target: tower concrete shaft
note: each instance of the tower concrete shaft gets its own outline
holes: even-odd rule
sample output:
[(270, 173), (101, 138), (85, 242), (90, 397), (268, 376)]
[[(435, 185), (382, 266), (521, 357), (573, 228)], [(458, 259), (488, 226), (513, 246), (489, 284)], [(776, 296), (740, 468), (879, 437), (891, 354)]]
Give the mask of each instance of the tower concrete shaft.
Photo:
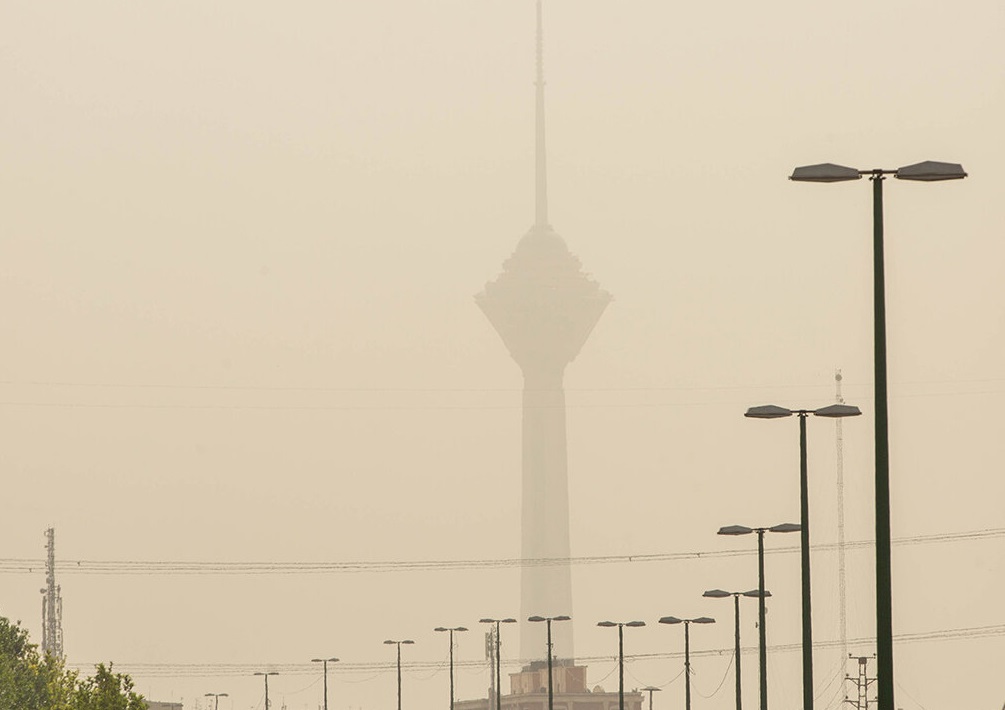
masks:
[[(543, 40), (541, 2), (537, 1), (537, 39), (536, 188), (535, 223), (503, 266), (502, 273), (475, 300), (499, 334), (524, 376), (522, 443), (522, 557), (526, 560), (552, 559), (563, 562), (523, 566), (521, 584), (521, 659), (539, 659), (545, 648), (544, 628), (525, 622), (530, 615), (572, 615), (567, 454), (564, 376), (566, 366), (577, 356), (612, 297), (581, 270), (581, 264), (548, 222), (544, 122)], [(561, 660), (574, 659), (571, 624), (562, 624), (555, 628), (554, 655)]]

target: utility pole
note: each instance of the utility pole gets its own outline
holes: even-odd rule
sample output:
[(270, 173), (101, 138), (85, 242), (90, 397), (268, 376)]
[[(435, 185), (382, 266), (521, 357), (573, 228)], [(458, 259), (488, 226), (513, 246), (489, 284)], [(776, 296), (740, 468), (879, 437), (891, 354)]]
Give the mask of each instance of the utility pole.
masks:
[[(870, 686), (876, 681), (875, 677), (870, 678), (868, 675), (868, 662), (876, 657), (875, 656), (869, 657), (866, 656), (858, 657), (849, 654), (849, 658), (856, 660), (858, 663), (858, 673), (856, 678), (849, 675), (845, 676), (846, 681), (850, 681), (856, 686), (857, 692), (857, 697), (853, 699), (845, 697), (844, 702), (855, 707), (858, 710), (869, 710), (870, 699), (869, 694)], [(876, 702), (873, 698), (872, 702)]]

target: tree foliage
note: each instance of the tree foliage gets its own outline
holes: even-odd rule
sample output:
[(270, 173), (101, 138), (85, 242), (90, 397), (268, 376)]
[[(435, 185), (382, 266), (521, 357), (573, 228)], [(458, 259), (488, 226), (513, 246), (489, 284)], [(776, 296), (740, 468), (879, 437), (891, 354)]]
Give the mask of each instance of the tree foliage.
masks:
[(146, 710), (147, 706), (141, 695), (134, 692), (132, 679), (127, 675), (114, 673), (112, 665), (99, 664), (93, 676), (83, 678), (75, 671), (66, 669), (62, 660), (47, 654), (40, 654), (36, 645), (31, 643), (27, 631), (17, 623), (13, 624), (7, 619), (0, 616), (0, 710)]

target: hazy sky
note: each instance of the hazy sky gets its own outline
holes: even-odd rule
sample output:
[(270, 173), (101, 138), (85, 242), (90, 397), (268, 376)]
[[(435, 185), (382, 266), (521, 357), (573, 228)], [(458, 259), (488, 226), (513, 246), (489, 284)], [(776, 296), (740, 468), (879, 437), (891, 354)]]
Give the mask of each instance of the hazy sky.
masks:
[[(50, 2), (7, 0), (0, 5), (0, 447), (6, 503), (0, 522), (0, 558), (41, 560), (45, 527), (55, 526), (60, 560), (347, 561), (499, 559), (519, 557), (520, 372), (472, 298), (497, 272), (533, 219), (533, 0)], [(998, 1), (690, 3), (546, 0), (551, 222), (614, 300), (567, 375), (573, 555), (581, 556), (713, 551), (746, 546), (713, 534), (724, 523), (771, 524), (798, 518), (796, 421), (745, 421), (747, 405), (821, 406), (832, 401), (834, 368), (844, 370), (846, 399), (866, 412), (844, 425), (848, 539), (872, 537), (871, 206), (868, 182), (805, 186), (785, 180), (794, 166), (822, 162), (889, 169), (929, 159), (963, 163), (971, 178), (952, 183), (886, 183), (894, 537), (996, 530), (988, 539), (894, 548), (895, 632), (911, 635), (997, 625), (991, 636), (897, 644), (897, 705), (907, 710), (1001, 707), (1005, 571), (1003, 414), (1005, 211), (1005, 5)], [(405, 658), (442, 665), (405, 672), (406, 706), (436, 708), (447, 702), (446, 639), (433, 626), (466, 624), (456, 659), (482, 658), (480, 616), (518, 615), (519, 570), (509, 569), (308, 575), (188, 576), (61, 573), (69, 662), (116, 661), (153, 700), (231, 693), (226, 709), (262, 707), (261, 681), (243, 667), (219, 678), (218, 664), (285, 665), (328, 654), (359, 664), (393, 661), (384, 638), (415, 638)], [(616, 690), (616, 637), (596, 621), (710, 613), (724, 623), (693, 634), (696, 650), (731, 647), (731, 605), (699, 598), (703, 589), (756, 587), (754, 557), (573, 567), (577, 653), (590, 661), (589, 683)], [(810, 421), (813, 533), (819, 543), (836, 539), (834, 423)], [(799, 642), (798, 557), (769, 556), (770, 643)], [(344, 668), (332, 676), (332, 707), (386, 709), (394, 703), (393, 669)], [(0, 613), (22, 621), (40, 641), (42, 569), (0, 575)], [(849, 635), (873, 634), (872, 552), (849, 551)], [(837, 639), (835, 554), (814, 555), (815, 639)], [(728, 669), (729, 653), (695, 660), (696, 703), (711, 710), (733, 707)], [(321, 694), (317, 671), (272, 679), (274, 708), (316, 708)], [(800, 701), (798, 652), (771, 657), (773, 706), (794, 709)], [(656, 626), (625, 634), (628, 654), (680, 652), (680, 630)], [(824, 648), (815, 657), (820, 710), (839, 707), (840, 652)], [(629, 686), (662, 685), (679, 675), (679, 658), (631, 661)], [(458, 670), (458, 697), (484, 695), (487, 669)], [(679, 677), (656, 701), (668, 707), (684, 694)], [(757, 678), (751, 656), (744, 683), (753, 704)], [(755, 643), (753, 605), (743, 622), (746, 643)], [(504, 657), (511, 662), (517, 639), (504, 637)]]

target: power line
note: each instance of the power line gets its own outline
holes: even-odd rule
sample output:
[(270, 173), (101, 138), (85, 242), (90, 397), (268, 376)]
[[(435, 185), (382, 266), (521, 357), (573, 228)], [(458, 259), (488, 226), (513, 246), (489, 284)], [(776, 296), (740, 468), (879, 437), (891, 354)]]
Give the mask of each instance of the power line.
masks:
[[(316, 673), (316, 668), (309, 663), (131, 663), (118, 661), (115, 666), (135, 677), (209, 677), (244, 676), (263, 667), (289, 675), (308, 675)], [(1005, 624), (975, 626), (895, 635), (894, 639), (899, 644), (988, 638), (1005, 636)], [(351, 674), (377, 674), (394, 670), (395, 662), (340, 662), (340, 672)], [(683, 658), (684, 651), (625, 655), (626, 662)], [(443, 660), (431, 661), (406, 661), (402, 663), (403, 670), (426, 672), (443, 669)], [(691, 657), (723, 656), (733, 653), (732, 648), (692, 650)], [(773, 653), (787, 653), (801, 651), (802, 645), (797, 643), (771, 645), (767, 649)], [(476, 660), (455, 660), (455, 668), (484, 667), (484, 661)], [(577, 657), (579, 662), (588, 663), (610, 662), (610, 655)], [(813, 647), (819, 649), (839, 647), (842, 643), (838, 640), (814, 642)], [(848, 639), (854, 645), (862, 646), (875, 643), (875, 637)], [(69, 667), (87, 671), (97, 664), (83, 663), (70, 663)], [(533, 659), (512, 659), (506, 662), (508, 666), (525, 665)], [(758, 653), (757, 645), (741, 648), (742, 655), (753, 655)]]
[[(745, 548), (741, 549), (622, 555), (582, 556), (563, 558), (507, 558), (475, 560), (417, 560), (308, 562), (304, 561), (212, 562), (190, 561), (142, 561), (58, 560), (55, 567), (63, 574), (113, 575), (268, 575), (291, 574), (330, 574), (518, 568), (572, 564), (581, 565), (667, 562), (749, 556), (757, 552)], [(892, 542), (898, 546), (909, 546), (995, 539), (1005, 537), (1005, 528), (989, 528), (971, 531), (922, 535), (898, 538)], [(4, 558), (0, 560), (0, 571), (12, 574), (30, 574), (45, 565), (42, 559)], [(799, 546), (767, 548), (765, 554), (789, 554), (798, 552)], [(846, 548), (869, 548), (875, 543), (870, 540), (846, 542)], [(839, 548), (837, 542), (812, 545), (814, 551), (831, 551)]]

